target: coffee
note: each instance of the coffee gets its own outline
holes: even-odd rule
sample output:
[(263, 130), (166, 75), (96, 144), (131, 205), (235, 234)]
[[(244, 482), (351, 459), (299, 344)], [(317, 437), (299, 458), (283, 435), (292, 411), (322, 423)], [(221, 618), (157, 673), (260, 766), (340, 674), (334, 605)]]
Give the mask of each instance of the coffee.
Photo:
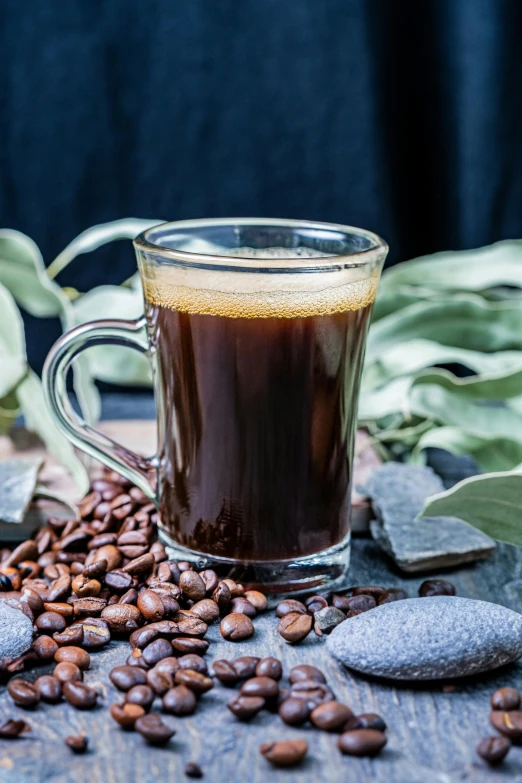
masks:
[[(288, 560), (310, 555), (340, 543), (348, 534), (352, 472), (351, 457), (356, 424), (356, 405), (367, 329), (370, 320), (376, 280), (357, 278), (357, 270), (343, 270), (344, 277), (333, 287), (325, 281), (325, 289), (307, 292), (302, 280), (285, 282), (282, 290), (271, 290), (269, 275), (256, 274), (242, 285), (243, 275), (232, 272), (230, 279), (241, 278), (239, 291), (223, 272), (214, 289), (192, 287), (175, 267), (142, 268), (149, 335), (155, 365), (159, 429), (161, 519), (164, 529), (176, 542), (192, 550), (246, 562)], [(197, 272), (188, 281), (198, 284)]]

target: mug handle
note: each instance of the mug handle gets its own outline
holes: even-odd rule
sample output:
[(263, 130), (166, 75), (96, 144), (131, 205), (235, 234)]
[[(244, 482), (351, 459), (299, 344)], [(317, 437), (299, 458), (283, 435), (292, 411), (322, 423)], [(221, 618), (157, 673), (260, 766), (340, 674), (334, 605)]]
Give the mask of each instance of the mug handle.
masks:
[(97, 344), (115, 344), (133, 348), (143, 353), (148, 353), (149, 349), (146, 332), (146, 321), (144, 317), (137, 320), (119, 320), (111, 319), (94, 321), (77, 326), (66, 333), (54, 344), (46, 360), (43, 371), (43, 386), (45, 398), (50, 411), (58, 427), (73, 444), (111, 469), (118, 472), (142, 490), (153, 503), (158, 506), (157, 489), (157, 457), (147, 458), (138, 455), (89, 425), (73, 410), (68, 397), (66, 386), (67, 373), (73, 361), (82, 351)]

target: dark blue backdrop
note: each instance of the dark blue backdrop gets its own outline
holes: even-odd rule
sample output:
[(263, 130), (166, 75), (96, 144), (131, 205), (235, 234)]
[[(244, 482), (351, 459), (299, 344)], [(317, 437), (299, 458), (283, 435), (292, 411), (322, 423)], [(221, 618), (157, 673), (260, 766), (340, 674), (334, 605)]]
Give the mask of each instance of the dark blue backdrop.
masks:
[[(0, 7), (0, 224), (27, 232), (41, 247), (47, 262), (77, 233), (95, 223), (129, 215), (173, 219), (204, 216), (250, 215), (312, 218), (355, 224), (378, 231), (391, 243), (391, 262), (440, 249), (473, 247), (506, 237), (522, 237), (522, 3), (518, 0), (144, 0), (4, 0)], [(103, 282), (119, 282), (133, 272), (134, 260), (130, 248), (117, 245), (78, 261), (60, 279), (83, 290)], [(38, 369), (57, 327), (28, 322), (29, 356)]]

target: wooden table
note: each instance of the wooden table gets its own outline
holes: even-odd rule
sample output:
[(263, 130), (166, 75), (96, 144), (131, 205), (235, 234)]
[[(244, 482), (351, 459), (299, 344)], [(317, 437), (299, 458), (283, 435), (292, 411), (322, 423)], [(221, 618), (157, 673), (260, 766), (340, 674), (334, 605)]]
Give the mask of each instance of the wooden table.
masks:
[[(379, 712), (389, 725), (388, 747), (374, 760), (343, 757), (336, 748), (336, 736), (308, 728), (289, 728), (277, 716), (264, 711), (248, 724), (239, 723), (224, 706), (234, 691), (219, 685), (203, 697), (195, 715), (180, 719), (168, 716), (164, 719), (178, 731), (166, 748), (149, 748), (138, 734), (123, 732), (110, 718), (107, 706), (121, 697), (107, 679), (110, 668), (125, 661), (129, 648), (126, 642), (112, 642), (108, 648), (92, 656), (92, 667), (84, 680), (100, 689), (103, 705), (90, 712), (79, 712), (65, 704), (39, 706), (34, 712), (15, 708), (2, 687), (0, 695), (1, 718), (22, 717), (31, 724), (33, 732), (16, 741), (0, 741), (0, 781), (47, 783), (111, 783), (185, 780), (183, 772), (187, 760), (198, 761), (210, 783), (292, 783), (324, 783), (381, 781), (385, 783), (454, 783), (458, 781), (522, 781), (522, 748), (514, 748), (500, 769), (490, 770), (474, 755), (477, 741), (491, 732), (488, 719), (490, 693), (502, 684), (522, 688), (522, 666), (518, 664), (476, 681), (459, 686), (454, 692), (443, 692), (442, 685), (412, 687), (372, 682), (347, 672), (327, 655), (324, 643), (313, 634), (299, 646), (289, 646), (277, 635), (274, 611), (255, 619), (256, 633), (251, 640), (235, 644), (220, 640), (218, 627), (211, 628), (208, 635), (212, 641), (207, 660), (245, 655), (275, 655), (283, 660), (285, 673), (296, 663), (313, 663), (323, 669), (338, 699), (347, 703), (356, 712)], [(501, 545), (488, 561), (450, 573), (459, 595), (495, 601), (519, 610), (522, 596), (522, 551)], [(353, 583), (404, 587), (414, 597), (422, 578), (402, 578), (371, 540), (361, 538), (354, 541), (352, 560)], [(297, 769), (279, 771), (270, 767), (257, 750), (262, 741), (304, 736), (311, 746), (306, 761)], [(62, 741), (65, 735), (85, 732), (90, 738), (90, 752), (75, 757)], [(26, 673), (30, 680), (52, 668), (48, 667)]]

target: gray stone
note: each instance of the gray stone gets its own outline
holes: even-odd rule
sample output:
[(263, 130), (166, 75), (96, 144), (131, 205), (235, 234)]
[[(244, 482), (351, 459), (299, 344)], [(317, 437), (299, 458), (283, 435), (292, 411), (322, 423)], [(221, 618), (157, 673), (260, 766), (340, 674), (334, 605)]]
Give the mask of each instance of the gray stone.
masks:
[(42, 458), (27, 457), (23, 458), (0, 461), (0, 521), (5, 523), (18, 524), (23, 521), (28, 506), (31, 501), (36, 485), (39, 471), (42, 464)]
[(4, 601), (0, 601), (0, 660), (10, 660), (18, 657), (28, 651), (31, 645), (33, 637), (33, 626), (29, 618), (18, 609), (13, 608), (7, 605)]
[(426, 497), (444, 491), (443, 483), (431, 468), (389, 462), (377, 469), (364, 485), (364, 492), (371, 500), (377, 520), (370, 522), (372, 537), (386, 553), (390, 555), (402, 570), (408, 572), (419, 572), (457, 565), (483, 559), (489, 556), (495, 547), (494, 541), (484, 534), (459, 519), (452, 517), (443, 517), (414, 519), (422, 510)]
[(483, 601), (458, 597), (437, 596), (425, 598), (410, 599), (383, 605), (347, 620), (334, 629), (327, 642), (328, 651), (346, 666), (360, 673), (397, 680), (427, 680), (459, 677), (490, 670), (514, 661), (522, 655), (522, 615), (502, 606)]
[(324, 634), (328, 634), (338, 625), (346, 619), (346, 615), (340, 610), (334, 607), (328, 606), (314, 613), (314, 628)]

